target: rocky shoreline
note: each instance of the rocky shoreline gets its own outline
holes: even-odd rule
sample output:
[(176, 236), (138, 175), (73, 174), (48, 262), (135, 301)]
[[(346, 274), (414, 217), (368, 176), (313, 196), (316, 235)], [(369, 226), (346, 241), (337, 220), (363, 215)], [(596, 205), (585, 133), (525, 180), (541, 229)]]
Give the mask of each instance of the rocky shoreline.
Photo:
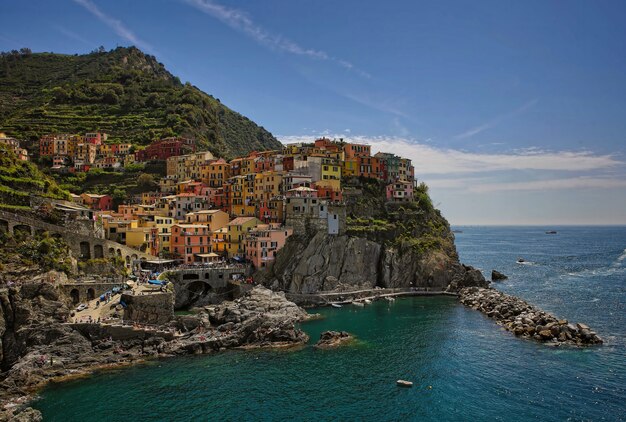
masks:
[(208, 354), (230, 349), (272, 347), (292, 347), (306, 344), (309, 338), (295, 323), (308, 319), (306, 311), (286, 299), (283, 293), (276, 293), (262, 287), (256, 287), (238, 300), (224, 302), (217, 306), (200, 308), (196, 314), (177, 317), (170, 325), (178, 334), (171, 340), (156, 336), (140, 337), (124, 340), (99, 337), (97, 324), (80, 331), (63, 322), (67, 310), (53, 285), (43, 285), (33, 294), (23, 294), (34, 290), (30, 287), (14, 288), (0, 292), (2, 348), (3, 371), (0, 386), (0, 420), (41, 421), (41, 413), (26, 406), (37, 391), (50, 382), (58, 382), (87, 375), (99, 370), (143, 362), (148, 359), (193, 354)]
[(563, 319), (558, 318), (529, 304), (523, 300), (491, 288), (467, 287), (459, 291), (459, 299), (461, 303), (484, 314), (509, 331), (513, 332), (516, 336), (543, 342), (556, 346), (564, 344), (583, 346), (602, 344), (602, 339), (586, 325), (581, 323), (574, 325)]

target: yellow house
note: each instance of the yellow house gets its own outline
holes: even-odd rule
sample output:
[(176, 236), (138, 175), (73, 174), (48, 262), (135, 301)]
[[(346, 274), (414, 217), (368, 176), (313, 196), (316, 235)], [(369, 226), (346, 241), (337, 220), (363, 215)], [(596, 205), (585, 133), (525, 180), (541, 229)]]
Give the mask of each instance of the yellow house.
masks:
[(149, 248), (151, 240), (151, 235), (152, 229), (149, 227), (138, 227), (126, 230), (126, 246), (134, 248), (143, 251), (148, 251), (149, 253)]
[(342, 162), (342, 176), (345, 177), (357, 177), (359, 174), (359, 166), (358, 159), (356, 158), (349, 158), (351, 159), (347, 159)]
[(211, 240), (212, 252), (222, 255), (228, 253), (227, 247), (228, 231), (228, 227), (226, 226), (211, 232)]
[(246, 235), (259, 224), (261, 224), (261, 221), (255, 217), (237, 217), (226, 226), (227, 232), (225, 242), (226, 246), (225, 247), (229, 257), (231, 258), (236, 256), (241, 257), (245, 257)]
[(185, 217), (186, 223), (191, 224), (199, 224), (206, 225), (212, 233), (226, 226), (229, 222), (229, 217), (227, 213), (221, 210), (202, 210), (197, 212), (187, 213)]
[(321, 174), (321, 178), (316, 184), (317, 186), (321, 186), (330, 188), (334, 190), (340, 190), (341, 172), (341, 165), (335, 160), (326, 158), (322, 160)]
[(205, 164), (201, 166), (201, 178), (204, 184), (210, 187), (215, 188), (222, 187), (230, 176), (231, 172), (231, 165), (223, 159), (218, 159), (218, 160)]
[(280, 195), (281, 191), (281, 186), (283, 177), (281, 173), (269, 171), (271, 172), (256, 173), (254, 183), (254, 197), (256, 201), (261, 201), (265, 200), (267, 201), (276, 196)]

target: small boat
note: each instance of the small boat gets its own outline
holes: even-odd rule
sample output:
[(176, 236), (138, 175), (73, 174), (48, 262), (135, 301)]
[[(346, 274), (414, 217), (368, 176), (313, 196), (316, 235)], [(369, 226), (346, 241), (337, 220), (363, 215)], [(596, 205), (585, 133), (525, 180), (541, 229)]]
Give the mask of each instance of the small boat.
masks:
[(365, 298), (364, 303), (369, 305), (370, 304), (372, 303), (372, 300), (368, 299), (366, 299)]
[(407, 387), (409, 388), (413, 386), (413, 382), (408, 381), (404, 380), (397, 380), (397, 385), (401, 387)]
[(549, 234), (557, 234), (557, 231), (551, 230), (552, 231), (547, 231), (544, 233)]
[(365, 306), (364, 303), (355, 301), (354, 300), (353, 305), (360, 307), (364, 307)]
[(519, 264), (527, 262), (524, 260), (526, 259), (521, 258), (518, 258), (516, 262)]
[(335, 303), (330, 303), (331, 306), (335, 308), (342, 308), (342, 305)]

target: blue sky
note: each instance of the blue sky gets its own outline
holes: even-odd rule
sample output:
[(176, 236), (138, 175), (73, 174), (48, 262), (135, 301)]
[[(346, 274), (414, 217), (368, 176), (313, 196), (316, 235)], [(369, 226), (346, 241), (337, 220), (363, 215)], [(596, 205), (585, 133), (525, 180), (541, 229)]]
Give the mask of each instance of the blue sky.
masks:
[(85, 53), (103, 44), (106, 49), (133, 44), (154, 55), (184, 81), (189, 81), (262, 125), (285, 142), (325, 135), (373, 143), (375, 149), (384, 149), (414, 158), (417, 177), (429, 183), (434, 200), (453, 224), (626, 224), (626, 24), (626, 1), (536, 1), (514, 2), (490, 1), (317, 1), (151, 0), (106, 0), (1, 1), (0, 51), (28, 46), (34, 51)]

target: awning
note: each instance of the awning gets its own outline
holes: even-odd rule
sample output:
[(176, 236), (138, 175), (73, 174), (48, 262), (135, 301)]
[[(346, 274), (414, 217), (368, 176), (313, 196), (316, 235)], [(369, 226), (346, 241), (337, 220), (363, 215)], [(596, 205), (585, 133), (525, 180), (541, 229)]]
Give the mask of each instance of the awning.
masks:
[(152, 285), (165, 285), (166, 283), (166, 282), (158, 280), (149, 280), (148, 283)]
[(219, 255), (215, 253), (209, 253), (203, 254), (205, 253), (201, 253), (199, 254), (195, 254), (196, 256), (204, 258), (214, 258), (219, 257)]

